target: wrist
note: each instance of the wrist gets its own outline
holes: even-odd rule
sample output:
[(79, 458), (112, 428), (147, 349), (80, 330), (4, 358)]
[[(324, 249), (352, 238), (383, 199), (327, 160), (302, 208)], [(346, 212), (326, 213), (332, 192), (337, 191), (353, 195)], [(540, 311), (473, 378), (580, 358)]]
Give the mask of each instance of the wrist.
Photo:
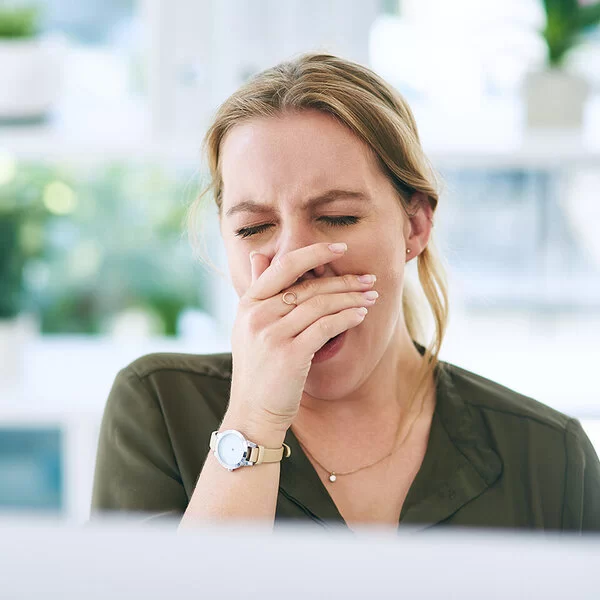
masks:
[(218, 431), (223, 431), (229, 429), (234, 429), (239, 431), (250, 441), (268, 448), (277, 448), (281, 447), (285, 439), (286, 431), (290, 427), (279, 424), (275, 424), (252, 412), (238, 409), (229, 409), (226, 414)]

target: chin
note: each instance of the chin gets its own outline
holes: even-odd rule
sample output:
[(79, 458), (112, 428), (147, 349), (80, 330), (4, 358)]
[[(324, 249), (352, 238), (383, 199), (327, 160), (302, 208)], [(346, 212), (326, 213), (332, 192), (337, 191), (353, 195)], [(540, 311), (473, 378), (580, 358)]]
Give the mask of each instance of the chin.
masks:
[(317, 398), (332, 399), (348, 395), (356, 386), (360, 378), (360, 368), (363, 364), (361, 360), (350, 368), (350, 364), (354, 362), (351, 355), (357, 340), (351, 340), (352, 330), (345, 332), (342, 346), (335, 355), (319, 362), (313, 362), (309, 371), (304, 390), (309, 395)]
[(315, 376), (309, 373), (304, 389), (304, 393), (315, 399), (323, 400), (334, 401), (347, 397), (358, 386), (352, 381), (348, 380), (348, 378), (342, 374), (338, 376), (325, 374)]

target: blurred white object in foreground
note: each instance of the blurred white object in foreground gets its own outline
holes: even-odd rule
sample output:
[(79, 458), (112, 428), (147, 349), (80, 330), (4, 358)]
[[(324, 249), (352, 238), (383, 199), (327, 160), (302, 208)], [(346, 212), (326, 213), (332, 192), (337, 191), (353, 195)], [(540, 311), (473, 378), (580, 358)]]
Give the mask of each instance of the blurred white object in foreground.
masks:
[(262, 600), (320, 598), (459, 598), (463, 600), (537, 598), (564, 600), (567, 596), (581, 599), (598, 598), (596, 567), (600, 562), (600, 537), (583, 538), (525, 533), (444, 530), (415, 535), (411, 529), (397, 536), (367, 529), (358, 536), (335, 530), (328, 532), (311, 529), (284, 529), (270, 535), (255, 528), (207, 528), (176, 533), (173, 525), (136, 525), (123, 521), (78, 528), (42, 523), (26, 525), (0, 521), (0, 541), (2, 597), (24, 600), (128, 599), (162, 600), (182, 594), (191, 598), (258, 598)]

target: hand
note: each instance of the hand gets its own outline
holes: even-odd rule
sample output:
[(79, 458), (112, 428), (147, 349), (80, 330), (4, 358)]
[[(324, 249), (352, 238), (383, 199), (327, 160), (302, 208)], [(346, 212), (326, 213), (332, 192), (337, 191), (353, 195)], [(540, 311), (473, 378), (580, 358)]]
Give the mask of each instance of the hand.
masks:
[[(366, 307), (376, 302), (363, 294), (373, 286), (373, 281), (363, 283), (354, 275), (312, 278), (293, 285), (304, 273), (343, 256), (345, 249), (341, 253), (330, 250), (328, 243), (317, 243), (290, 252), (269, 264), (269, 257), (256, 253), (251, 257), (252, 283), (240, 300), (232, 335), (233, 368), (230, 407), (234, 404), (253, 419), (282, 431), (288, 430), (297, 414), (313, 356), (329, 339), (361, 323), (366, 316)], [(297, 306), (287, 305), (282, 301), (282, 294), (292, 290), (297, 296)]]

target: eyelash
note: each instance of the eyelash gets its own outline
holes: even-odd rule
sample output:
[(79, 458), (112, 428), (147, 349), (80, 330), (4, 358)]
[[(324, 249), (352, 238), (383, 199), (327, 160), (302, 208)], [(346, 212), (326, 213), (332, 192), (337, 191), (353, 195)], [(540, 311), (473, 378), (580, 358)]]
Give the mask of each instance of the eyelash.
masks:
[[(348, 226), (357, 223), (360, 219), (359, 217), (351, 216), (343, 216), (339, 217), (321, 217), (327, 224), (333, 227), (336, 226)], [(236, 231), (235, 235), (244, 239), (265, 231), (273, 224), (267, 223), (252, 227), (242, 228)]]

